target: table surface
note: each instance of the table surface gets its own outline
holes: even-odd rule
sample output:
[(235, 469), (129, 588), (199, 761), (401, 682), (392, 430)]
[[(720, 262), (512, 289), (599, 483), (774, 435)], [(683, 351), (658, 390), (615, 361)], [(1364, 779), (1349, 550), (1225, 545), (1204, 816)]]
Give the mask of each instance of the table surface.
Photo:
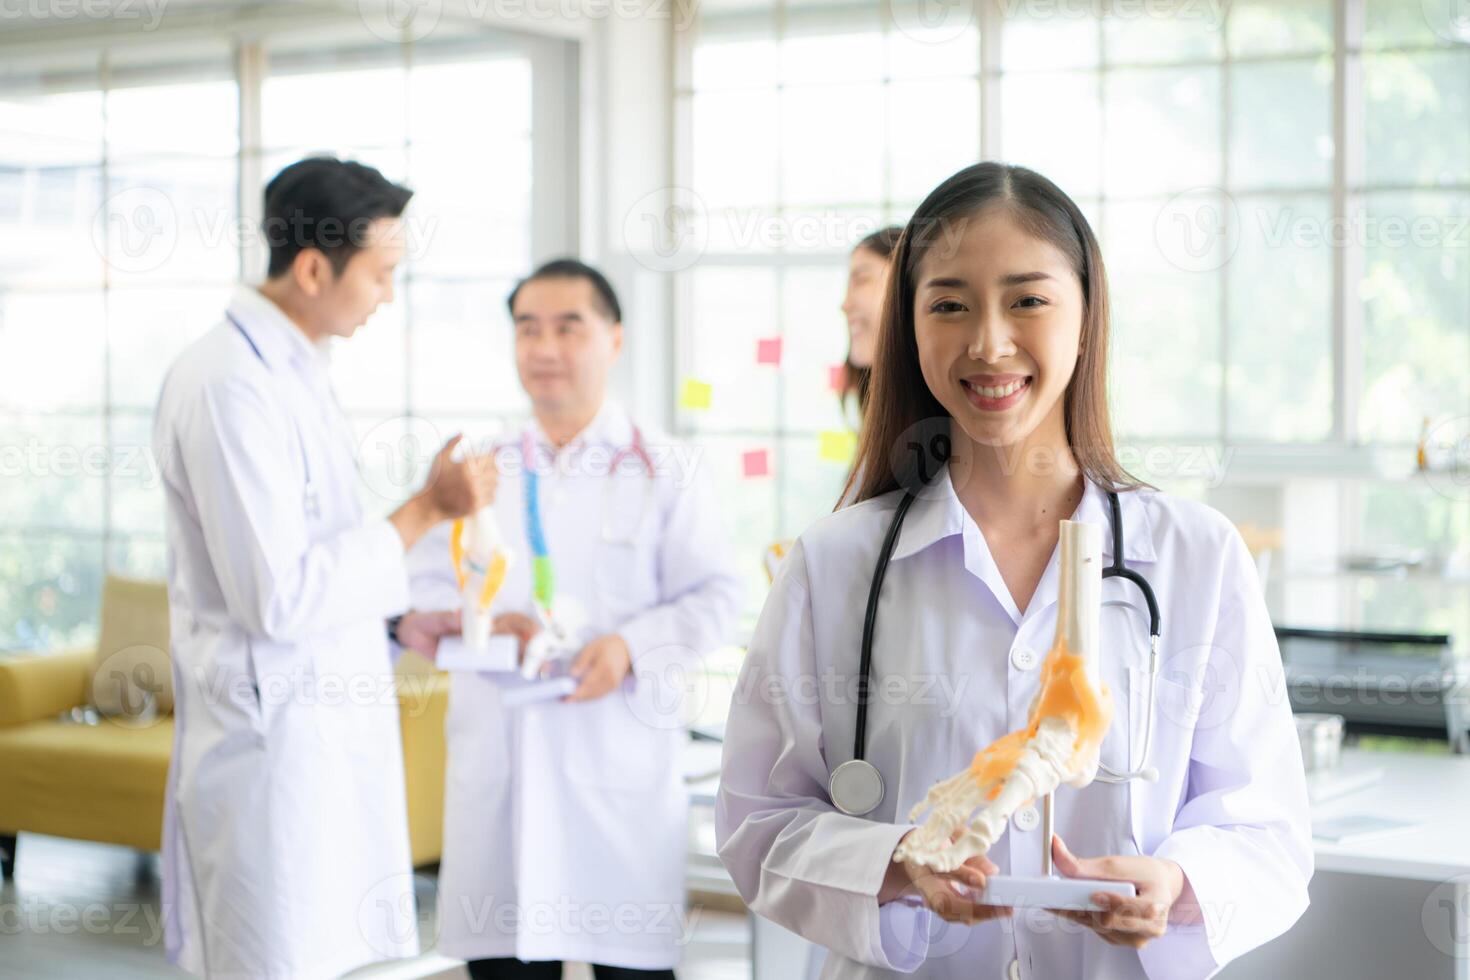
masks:
[[(1314, 840), (1317, 870), (1432, 881), (1470, 873), (1470, 756), (1435, 756), (1343, 749), (1338, 772), (1346, 774), (1377, 768), (1384, 774), (1381, 781), (1313, 808), (1313, 819), (1354, 815), (1372, 816), (1418, 823), (1418, 828), (1374, 839), (1343, 844)], [(707, 743), (691, 743), (686, 760), (686, 773), (705, 776), (688, 784), (692, 803), (712, 806), (718, 786), (717, 776), (706, 775), (719, 768), (720, 745)]]

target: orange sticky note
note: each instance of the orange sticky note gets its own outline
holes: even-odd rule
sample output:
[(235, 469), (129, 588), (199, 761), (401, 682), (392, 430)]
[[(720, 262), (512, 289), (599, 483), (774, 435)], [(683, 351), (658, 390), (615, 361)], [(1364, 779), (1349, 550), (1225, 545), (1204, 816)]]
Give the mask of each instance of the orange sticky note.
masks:
[(782, 340), (779, 336), (771, 338), (762, 338), (757, 341), (757, 352), (756, 359), (758, 364), (763, 365), (779, 366), (782, 356)]
[(769, 450), (763, 449), (742, 452), (742, 466), (743, 476), (748, 479), (768, 476), (770, 472)]
[(680, 399), (680, 407), (688, 410), (701, 411), (709, 409), (712, 401), (712, 386), (707, 383), (691, 378), (684, 381)]
[(850, 463), (855, 454), (857, 439), (854, 432), (843, 430), (830, 430), (819, 433), (819, 456), (826, 461), (841, 463)]
[(829, 388), (834, 392), (840, 393), (842, 391), (846, 381), (846, 364), (837, 364), (829, 367)]

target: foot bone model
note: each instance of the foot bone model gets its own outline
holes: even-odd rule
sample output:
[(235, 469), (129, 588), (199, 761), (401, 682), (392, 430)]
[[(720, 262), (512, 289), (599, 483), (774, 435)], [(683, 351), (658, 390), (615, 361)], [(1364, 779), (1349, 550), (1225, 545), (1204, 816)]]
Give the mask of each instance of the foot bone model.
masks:
[(1097, 669), (1102, 561), (1098, 526), (1080, 522), (1060, 521), (1059, 600), (1055, 641), (1042, 666), (1041, 686), (1030, 708), (1026, 728), (1007, 734), (976, 754), (967, 768), (951, 778), (937, 783), (908, 816), (912, 822), (928, 811), (926, 819), (898, 847), (893, 860), (914, 863), (939, 872), (951, 871), (973, 856), (985, 854), (1004, 829), (1008, 819), (1018, 809), (1066, 784), (1078, 788), (1090, 783), (1096, 774), (1101, 743), (1112, 718), (1111, 693), (1099, 682)]

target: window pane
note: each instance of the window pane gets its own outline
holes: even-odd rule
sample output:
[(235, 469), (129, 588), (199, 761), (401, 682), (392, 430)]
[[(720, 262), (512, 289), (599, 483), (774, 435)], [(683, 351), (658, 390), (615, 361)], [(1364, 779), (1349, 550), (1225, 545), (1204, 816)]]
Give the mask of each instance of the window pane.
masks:
[(504, 280), (484, 283), (412, 282), (407, 292), (411, 311), (411, 396), (415, 412), (484, 414), (520, 410), (526, 403), (514, 369), (513, 338), (505, 301), (514, 283)]
[(1408, 46), (1435, 45), (1470, 40), (1470, 31), (1466, 30), (1463, 7), (1452, 0), (1423, 0), (1416, 2), (1401, 0), (1364, 0), (1364, 47), (1371, 48), (1404, 45)]
[(1228, 45), (1232, 57), (1295, 53), (1330, 52), (1333, 40), (1332, 3), (1326, 0), (1233, 0), (1228, 9)]
[(775, 91), (697, 94), (693, 97), (691, 131), (694, 189), (710, 208), (732, 205), (768, 206), (776, 202), (777, 98)]
[(1071, 196), (1096, 195), (1100, 190), (1102, 162), (1101, 153), (1101, 83), (1097, 74), (1092, 72), (1003, 74), (1002, 78), (1002, 157), (1009, 162), (1031, 167), (1049, 178)]
[(107, 228), (98, 213), (103, 201), (101, 167), (27, 163), (12, 149), (29, 141), (29, 136), (10, 141), (0, 141), (0, 288), (99, 288), (103, 280), (102, 244)]
[(431, 275), (510, 278), (525, 274), (530, 266), (531, 139), (527, 136), (500, 137), (494, 152), (483, 155), (452, 142), (428, 142), (415, 145), (410, 152), (410, 184), (416, 191), (406, 216), (410, 232), (409, 256), (415, 275)]
[(381, 307), (352, 337), (334, 342), (331, 356), (333, 388), (341, 405), (348, 412), (369, 412), (386, 415), (401, 412), (407, 403), (405, 316), (407, 291), (400, 286), (396, 290), (397, 301)]
[(742, 462), (744, 452), (767, 449), (772, 471), (780, 466), (779, 454), (772, 442), (759, 439), (702, 434), (688, 441), (701, 453), (700, 469), (716, 487), (726, 528), (732, 539), (737, 567), (744, 583), (747, 612), (758, 611), (770, 587), (761, 560), (767, 547), (778, 539), (776, 524), (777, 504), (776, 473), (763, 477), (745, 478)]
[(262, 85), (262, 143), (269, 148), (304, 146), (325, 148), (340, 145), (368, 147), (399, 146), (403, 142), (406, 117), (407, 82), (403, 68), (393, 67), (300, 74), (272, 74)]
[(1364, 178), (1367, 184), (1428, 184), (1470, 181), (1470, 95), (1470, 52), (1364, 55), (1363, 64), (1365, 161)]
[(977, 76), (979, 71), (979, 32), (973, 25), (973, 8), (965, 13), (972, 20), (966, 25), (939, 26), (927, 29), (909, 24), (907, 18), (901, 27), (890, 27), (885, 36), (888, 55), (888, 76), (895, 79), (940, 76)]
[[(472, 146), (486, 153), (483, 162), (493, 164), (493, 155), (506, 140), (529, 135), (531, 128), (531, 67), (528, 59), (497, 57), (478, 61), (415, 65), (408, 75), (408, 118), (410, 139), (415, 142), (448, 142)], [(465, 93), (478, 93), (486, 97), (466, 100)]]
[(1328, 58), (1317, 61), (1243, 64), (1231, 67), (1230, 179), (1233, 188), (1325, 187), (1331, 183), (1333, 152), (1331, 112), (1332, 63)]
[(834, 265), (830, 267), (787, 269), (783, 279), (782, 302), (783, 317), (782, 406), (782, 426), (788, 431), (813, 433), (841, 427), (843, 423), (837, 396), (830, 386), (829, 367), (845, 362), (848, 346), (846, 319), (840, 308), (846, 288), (846, 265)]
[(1108, 61), (1117, 64), (1139, 64), (1218, 59), (1221, 55), (1224, 5), (1179, 0), (1176, 3), (1123, 4), (1103, 19), (1104, 45)]
[[(842, 207), (830, 206), (806, 208), (783, 208), (773, 222), (763, 215), (758, 218), (759, 235), (787, 254), (821, 254), (845, 262), (851, 247), (864, 237), (886, 224), (882, 208), (872, 206)], [(747, 250), (737, 244), (736, 250), (743, 253)], [(740, 241), (750, 236), (742, 233)]]
[(95, 531), (102, 531), (104, 491), (110, 460), (101, 417), (50, 418), (36, 415), (0, 415), (0, 470), (4, 476), (4, 493), (0, 495), (0, 528)]
[[(238, 86), (232, 81), (209, 81), (116, 89), (106, 94), (108, 156), (113, 160), (159, 157), (165, 155), (228, 157), (238, 152)], [(180, 120), (187, 120), (187, 125), (180, 125)]]
[(735, 268), (704, 265), (694, 269), (690, 276), (691, 303), (689, 323), (681, 327), (679, 390), (688, 377), (712, 386), (709, 409), (701, 411), (681, 410), (681, 422), (704, 431), (768, 432), (776, 426), (776, 382), (773, 370), (756, 362), (757, 340), (779, 332), (776, 271), (768, 268)]
[(1219, 68), (1116, 71), (1105, 76), (1105, 190), (1111, 195), (1138, 195), (1220, 184), (1219, 109)]
[(81, 646), (95, 642), (101, 587), (103, 558), (101, 539), (97, 537), (0, 533), (0, 650), (32, 651)]
[(109, 195), (105, 214), (108, 230), (105, 255), (112, 285), (170, 282), (183, 285), (205, 281), (228, 283), (238, 278), (239, 262), (237, 219), (238, 174), (236, 160), (180, 159), (118, 163), (109, 170)]
[(875, 6), (869, 13), (856, 15), (857, 24), (845, 23), (839, 29), (830, 24), (787, 24), (787, 34), (780, 48), (781, 80), (785, 85), (798, 84), (877, 81), (882, 77), (884, 69), (884, 42), (878, 26), (878, 12)]
[(701, 39), (692, 52), (693, 85), (701, 92), (770, 86), (777, 78), (777, 46), (769, 20), (750, 27), (739, 29), (738, 33), (714, 35), (712, 31)]
[(1229, 302), (1228, 382), (1229, 386), (1228, 436), (1243, 440), (1277, 441), (1318, 440), (1329, 435), (1332, 423), (1331, 278), (1332, 251), (1326, 240), (1331, 203), (1326, 195), (1240, 199), (1236, 202), (1243, 219), (1239, 246), (1225, 268)]
[(1470, 218), (1470, 195), (1424, 193), (1409, 195), (1385, 193), (1368, 195), (1355, 232), (1364, 238), (1364, 278), (1357, 292), (1363, 303), (1363, 393), (1359, 425), (1365, 439), (1412, 444), (1418, 437), (1425, 417), (1433, 423), (1470, 413), (1470, 387), (1466, 383), (1466, 365), (1470, 360), (1470, 251), (1466, 242)]
[(1045, 16), (1042, 10), (1028, 7), (1024, 4), (1003, 5), (1003, 12), (1014, 15), (1005, 20), (1002, 30), (1002, 65), (1005, 70), (1023, 70), (1091, 67), (1098, 64), (1100, 48), (1100, 26), (1087, 4), (1060, 4), (1049, 10), (1055, 16)]
[(12, 292), (0, 294), (0, 410), (23, 411), (100, 410), (103, 402), (103, 384), (105, 321), (102, 294), (93, 292), (61, 293)]
[(784, 90), (781, 99), (781, 123), (782, 201), (797, 204), (851, 204), (881, 201), (883, 194), (883, 132), (872, 121), (883, 108), (884, 87), (875, 84), (810, 87)]
[(147, 533), (160, 538), (164, 532), (164, 490), (157, 458), (152, 449), (152, 419), (145, 415), (112, 416), (110, 421), (109, 472), (111, 483), (110, 512), (111, 527), (114, 531)]
[(780, 536), (788, 538), (796, 538), (814, 521), (831, 512), (839, 499), (851, 464), (822, 458), (819, 437), (791, 436), (782, 439), (780, 461), (782, 475), (781, 490), (782, 498)]
[(0, 144), (6, 157), (14, 162), (50, 166), (61, 165), (82, 166), (100, 164), (103, 154), (104, 120), (102, 95), (100, 91), (42, 95), (7, 93), (0, 100)]
[(1164, 212), (1152, 204), (1109, 204), (1105, 206), (1105, 243), (1112, 302), (1111, 396), (1117, 411), (1116, 428), (1126, 437), (1216, 437), (1219, 430), (1219, 277), (1216, 267), (1194, 272), (1175, 264), (1160, 246), (1156, 226)]
[(888, 196), (906, 199), (916, 197), (921, 199), (948, 177), (979, 159), (979, 87), (974, 79), (951, 81), (894, 82), (888, 88), (889, 121), (887, 139), (890, 173)]
[(175, 358), (187, 344), (221, 321), (232, 290), (228, 285), (195, 288), (179, 287), (114, 289), (107, 294), (109, 365), (113, 406), (151, 411), (156, 403), (165, 374)]

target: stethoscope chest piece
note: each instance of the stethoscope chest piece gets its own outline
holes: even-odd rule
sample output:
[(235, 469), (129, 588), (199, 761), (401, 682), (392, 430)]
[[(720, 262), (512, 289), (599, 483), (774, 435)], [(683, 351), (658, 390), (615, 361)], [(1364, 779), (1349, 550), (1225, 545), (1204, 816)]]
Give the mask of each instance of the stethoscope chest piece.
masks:
[(863, 759), (853, 759), (839, 765), (831, 774), (829, 781), (829, 795), (836, 808), (843, 813), (852, 816), (865, 816), (877, 808), (884, 796), (883, 778), (875, 766)]

